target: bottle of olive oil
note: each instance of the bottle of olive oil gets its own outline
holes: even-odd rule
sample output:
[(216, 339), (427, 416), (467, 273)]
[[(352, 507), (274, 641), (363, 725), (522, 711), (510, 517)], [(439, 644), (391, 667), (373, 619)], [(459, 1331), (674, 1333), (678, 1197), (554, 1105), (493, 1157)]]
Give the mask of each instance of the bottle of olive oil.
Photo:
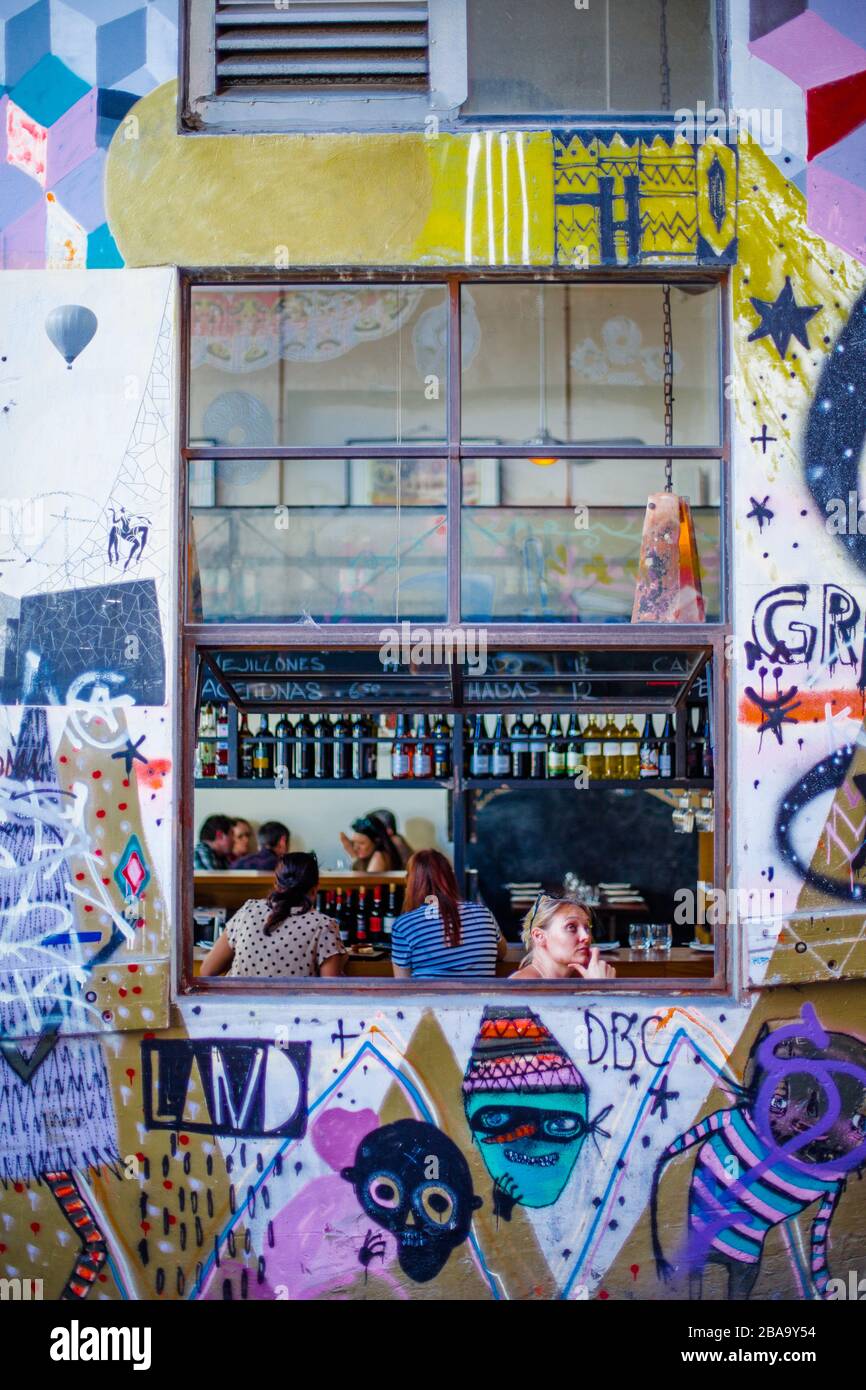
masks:
[(619, 780), (622, 776), (622, 741), (619, 728), (612, 713), (608, 717), (603, 729), (603, 775), (606, 780)]

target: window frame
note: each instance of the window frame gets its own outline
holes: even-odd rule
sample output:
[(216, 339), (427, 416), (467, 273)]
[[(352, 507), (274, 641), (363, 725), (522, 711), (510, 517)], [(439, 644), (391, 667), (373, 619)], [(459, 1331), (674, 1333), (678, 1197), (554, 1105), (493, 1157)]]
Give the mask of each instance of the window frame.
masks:
[[(180, 737), (178, 741), (179, 866), (174, 898), (180, 927), (175, 984), (178, 995), (188, 996), (224, 991), (239, 995), (356, 994), (359, 999), (375, 994), (445, 995), (514, 992), (507, 979), (462, 982), (377, 978), (367, 980), (304, 978), (202, 979), (193, 975), (194, 754), (198, 654), (201, 649), (240, 647), (268, 649), (380, 649), (382, 624), (341, 622), (311, 626), (273, 622), (191, 622), (189, 596), (190, 516), (188, 502), (188, 464), (196, 459), (346, 458), (353, 452), (348, 446), (308, 448), (296, 446), (201, 448), (189, 446), (191, 303), (193, 286), (316, 285), (447, 284), (449, 288), (449, 334), (446, 394), (446, 444), (378, 446), (376, 454), (385, 457), (447, 457), (447, 614), (433, 622), (457, 632), (480, 627), (460, 620), (461, 464), (474, 450), (460, 444), (461, 377), (460, 290), (464, 283), (494, 282), (651, 284), (714, 281), (718, 287), (719, 319), (718, 383), (720, 440), (717, 446), (635, 446), (556, 445), (560, 457), (717, 459), (720, 471), (720, 621), (698, 624), (620, 623), (483, 623), (489, 646), (535, 651), (692, 645), (711, 652), (713, 664), (714, 791), (714, 888), (728, 888), (730, 843), (727, 809), (729, 789), (729, 655), (731, 635), (730, 524), (731, 406), (724, 391), (730, 339), (728, 269), (664, 267), (663, 273), (630, 272), (617, 268), (590, 271), (518, 270), (492, 271), (321, 267), (288, 272), (184, 269), (180, 271), (180, 344), (178, 537)], [(534, 982), (533, 993), (576, 994), (598, 991), (645, 995), (680, 993), (723, 996), (734, 988), (732, 943), (725, 924), (717, 924), (711, 977)], [(527, 457), (526, 445), (496, 446), (502, 457)], [(354, 452), (370, 458), (369, 445)]]
[[(457, 133), (495, 127), (544, 132), (552, 127), (642, 132), (650, 126), (655, 134), (675, 129), (674, 111), (619, 113), (615, 112), (549, 111), (533, 115), (463, 112), (468, 98), (468, 18), (465, 0), (428, 0), (430, 32), (429, 54), (430, 88), (426, 93), (377, 92), (370, 97), (340, 94), (339, 89), (289, 96), (229, 95), (213, 92), (213, 16), (215, 0), (180, 0), (177, 130), (180, 135), (343, 133), (388, 132)], [(728, 44), (730, 0), (715, 0), (714, 49), (717, 107), (727, 112), (730, 101)]]

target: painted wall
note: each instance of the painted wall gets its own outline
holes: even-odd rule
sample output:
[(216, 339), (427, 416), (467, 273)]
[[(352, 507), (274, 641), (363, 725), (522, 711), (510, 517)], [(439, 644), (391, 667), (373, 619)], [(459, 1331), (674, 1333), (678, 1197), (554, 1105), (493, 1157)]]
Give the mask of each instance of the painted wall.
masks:
[[(79, 8), (36, 2), (4, 20), (6, 162), (22, 211), (3, 249), (0, 443), (8, 460), (0, 586), (5, 624), (0, 835), (0, 1274), (43, 1279), (48, 1298), (497, 1298), (832, 1297), (866, 1271), (861, 1165), (866, 1161), (866, 993), (861, 864), (864, 827), (862, 750), (863, 544), (846, 511), (863, 447), (863, 250), (851, 216), (864, 182), (847, 145), (864, 127), (815, 128), (816, 112), (843, 108), (810, 95), (866, 73), (865, 37), (836, 3), (731, 3), (735, 102), (775, 63), (783, 132), (805, 132), (801, 168), (743, 138), (738, 149), (573, 133), (185, 140), (173, 134), (174, 69), (158, 71), (157, 6), (129, 10), (129, 23), (107, 32)], [(340, 996), (333, 1004), (251, 996), (242, 1002), (169, 1000), (168, 957), (173, 948), (174, 528), (177, 264), (711, 264), (730, 263), (734, 354), (728, 387), (734, 410), (733, 887), (777, 890), (781, 915), (731, 932), (734, 993), (722, 999), (592, 996), (549, 1003), (516, 990), (508, 999)], [(90, 213), (62, 255), (48, 233), (48, 195), (60, 193), (63, 149), (93, 160), (93, 123), (122, 84), (137, 100), (117, 123)], [(600, 180), (638, 174), (642, 233), (604, 244), (597, 211)], [(44, 87), (47, 56), (63, 62), (75, 79), (60, 114), (32, 109)], [(54, 266), (102, 265), (89, 240), (101, 227), (115, 268), (72, 277)], [(833, 31), (834, 65), (821, 68), (815, 28)], [(844, 197), (825, 151), (848, 170)], [(13, 106), (48, 133), (28, 135)], [(847, 534), (831, 527), (843, 499)]]

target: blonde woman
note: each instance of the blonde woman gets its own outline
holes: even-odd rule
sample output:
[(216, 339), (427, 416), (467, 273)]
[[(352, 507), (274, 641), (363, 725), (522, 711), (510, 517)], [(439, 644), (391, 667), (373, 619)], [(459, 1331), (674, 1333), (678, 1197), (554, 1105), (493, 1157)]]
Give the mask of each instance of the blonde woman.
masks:
[(600, 957), (599, 948), (592, 946), (592, 927), (590, 911), (579, 899), (570, 896), (556, 897), (540, 893), (523, 921), (522, 936), (528, 953), (519, 970), (509, 977), (511, 981), (555, 980), (579, 977), (585, 979), (608, 979), (616, 976), (615, 969)]

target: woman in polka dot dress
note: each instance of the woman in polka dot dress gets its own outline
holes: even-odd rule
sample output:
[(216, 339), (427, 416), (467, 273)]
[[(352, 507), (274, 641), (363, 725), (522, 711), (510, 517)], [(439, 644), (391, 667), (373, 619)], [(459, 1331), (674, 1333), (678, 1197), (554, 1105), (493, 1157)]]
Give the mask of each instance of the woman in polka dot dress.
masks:
[(229, 921), (224, 931), (202, 963), (201, 976), (229, 975), (235, 977), (340, 976), (347, 953), (341, 941), (337, 924), (314, 907), (319, 878), (318, 862), (314, 854), (296, 852), (284, 855), (275, 872), (275, 888), (267, 899), (249, 899)]

